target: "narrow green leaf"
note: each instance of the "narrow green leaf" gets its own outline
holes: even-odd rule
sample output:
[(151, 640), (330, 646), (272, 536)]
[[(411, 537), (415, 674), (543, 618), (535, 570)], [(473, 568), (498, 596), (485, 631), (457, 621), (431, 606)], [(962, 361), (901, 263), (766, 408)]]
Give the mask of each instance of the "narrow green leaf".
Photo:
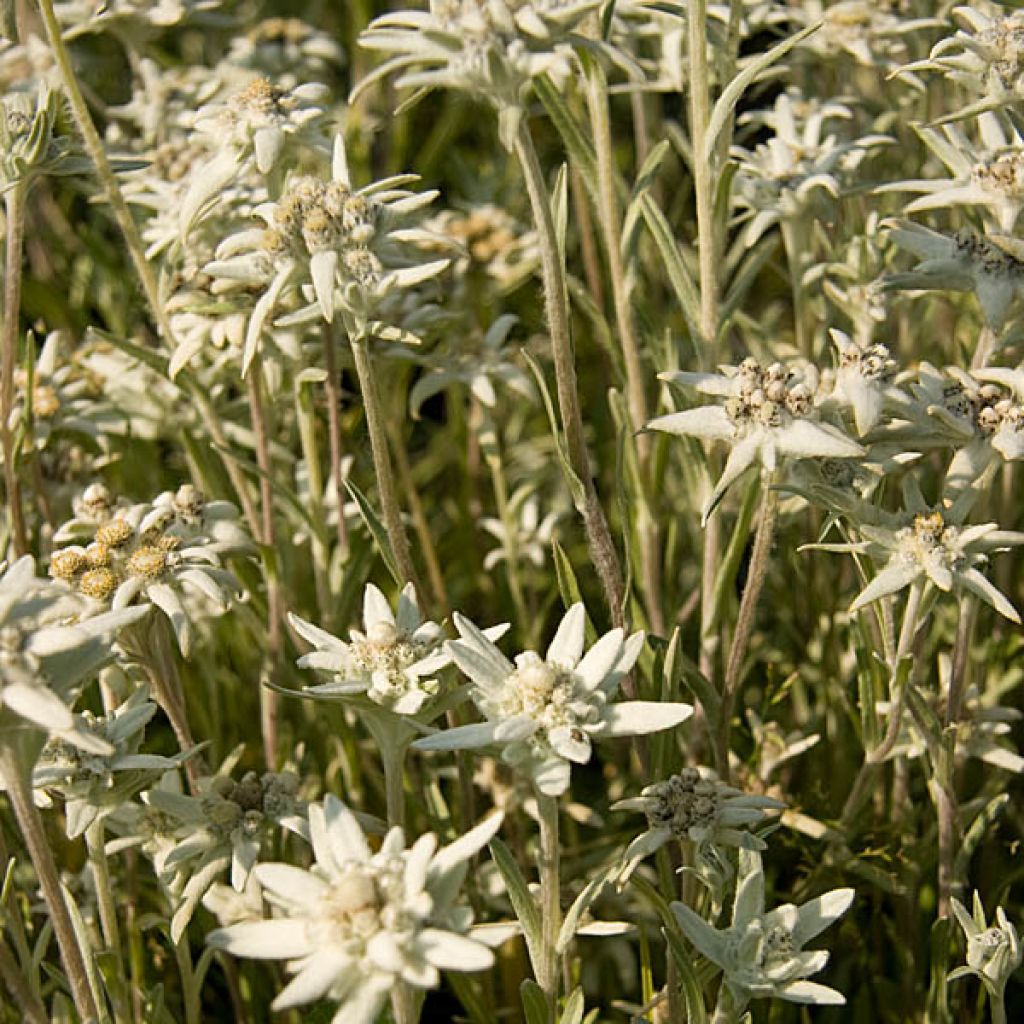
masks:
[(520, 992), (527, 1024), (548, 1024), (548, 1003), (543, 991), (537, 983), (531, 979), (525, 979), (520, 986)]
[(588, 136), (566, 104), (563, 91), (554, 85), (546, 74), (533, 79), (534, 90), (559, 134), (570, 158), (580, 173), (583, 182), (595, 204), (597, 203), (597, 164), (595, 152)]
[(777, 61), (818, 29), (823, 23), (819, 21), (807, 27), (789, 38), (782, 41), (747, 64), (729, 83), (716, 101), (710, 117), (704, 141), (704, 148), (700, 158), (706, 163), (710, 163), (713, 159), (718, 138), (743, 93)]
[(583, 1017), (585, 1007), (585, 1003), (583, 991), (581, 987), (577, 987), (572, 993), (566, 1001), (563, 1011), (559, 1020), (559, 1024), (581, 1024)]
[(645, 195), (640, 198), (641, 212), (660, 254), (672, 288), (693, 337), (698, 337), (697, 325), (700, 319), (698, 290), (682, 258), (671, 227), (664, 214), (650, 195)]
[(994, 823), (1002, 814), (1011, 799), (1008, 793), (1000, 793), (987, 803), (974, 819), (965, 834), (959, 850), (956, 855), (954, 865), (954, 878), (968, 878), (970, 862), (976, 850)]
[(494, 838), (489, 845), (492, 858), (503, 878), (515, 913), (523, 931), (531, 961), (536, 969), (541, 951), (542, 924), (540, 911), (518, 864), (508, 847), (500, 839)]
[(588, 883), (576, 898), (566, 913), (556, 943), (556, 949), (559, 954), (564, 954), (573, 940), (583, 916), (600, 895), (612, 876), (618, 870), (619, 864), (602, 871), (592, 880)]
[(362, 517), (373, 537), (381, 554), (383, 560), (390, 574), (398, 585), (402, 586), (404, 581), (392, 551), (385, 527), (373, 509), (367, 498), (353, 481), (345, 479), (344, 484), (350, 495), (356, 502)]

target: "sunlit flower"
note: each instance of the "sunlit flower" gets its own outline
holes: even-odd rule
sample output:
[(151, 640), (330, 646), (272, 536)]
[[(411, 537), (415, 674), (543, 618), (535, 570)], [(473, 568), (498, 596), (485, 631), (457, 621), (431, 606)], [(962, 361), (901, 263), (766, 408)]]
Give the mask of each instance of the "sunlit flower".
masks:
[(509, 559), (513, 551), (517, 559), (541, 568), (550, 554), (552, 542), (561, 513), (557, 511), (550, 511), (542, 517), (540, 510), (540, 501), (527, 484), (513, 492), (509, 499), (509, 511), (515, 518), (511, 533), (503, 521), (492, 516), (480, 519), (480, 526), (500, 543), (484, 557), (484, 569), (489, 570)]
[(849, 543), (820, 545), (827, 550), (865, 553), (882, 567), (851, 604), (850, 610), (855, 611), (883, 597), (897, 593), (912, 584), (922, 585), (930, 583), (942, 591), (970, 591), (1012, 621), (1020, 624), (1020, 617), (1011, 603), (979, 569), (988, 563), (988, 554), (1024, 543), (1024, 533), (1001, 531), (996, 523), (964, 525), (963, 519), (971, 504), (964, 499), (948, 508), (931, 509), (921, 499), (892, 526), (862, 525), (857, 530), (865, 540)]
[(420, 750), (447, 750), (502, 747), (502, 759), (530, 778), (544, 795), (559, 796), (569, 787), (571, 765), (590, 761), (593, 740), (609, 737), (639, 735), (676, 727), (694, 712), (688, 704), (639, 701), (611, 702), (622, 681), (633, 666), (645, 641), (641, 631), (626, 639), (621, 628), (606, 633), (584, 656), (585, 611), (581, 602), (567, 610), (543, 659), (533, 650), (518, 655), (513, 665), (473, 623), (457, 613), (453, 618), (461, 638), (447, 644), (452, 659), (472, 683), (471, 698), (486, 721), (437, 732), (413, 743)]
[(729, 486), (758, 460), (769, 473), (774, 471), (781, 457), (802, 458), (849, 458), (864, 455), (864, 449), (836, 427), (818, 420), (813, 406), (817, 380), (813, 373), (804, 376), (777, 363), (764, 368), (748, 357), (739, 367), (723, 367), (721, 374), (674, 372), (661, 374), (660, 378), (725, 400), (722, 405), (704, 406), (658, 417), (647, 424), (647, 428), (673, 434), (728, 442), (732, 448), (723, 472), (702, 512), (702, 524), (706, 522)]
[(262, 291), (249, 316), (241, 369), (244, 375), (257, 351), (261, 335), (286, 293), (304, 281), (311, 285), (321, 317), (332, 322), (337, 304), (350, 317), (353, 334), (365, 335), (381, 303), (391, 290), (411, 287), (437, 275), (449, 264), (447, 259), (424, 261), (406, 250), (407, 243), (436, 238), (404, 225), (406, 217), (433, 201), (437, 192), (413, 193), (402, 187), (415, 180), (415, 176), (399, 175), (356, 189), (351, 184), (343, 138), (335, 136), (331, 181), (306, 176), (289, 181), (280, 200), (257, 207), (256, 212), (267, 227), (249, 229), (228, 237), (217, 248), (216, 259), (204, 268), (214, 280), (214, 294), (258, 286)]
[(830, 335), (838, 355), (838, 367), (832, 392), (830, 398), (852, 407), (858, 435), (863, 436), (879, 423), (887, 397), (903, 396), (893, 384), (899, 367), (886, 346), (881, 344), (860, 345), (842, 331), (831, 329)]
[[(307, 688), (309, 693), (347, 697), (361, 695), (399, 715), (416, 715), (441, 689), (436, 674), (451, 663), (451, 656), (444, 646), (445, 637), (441, 625), (422, 618), (413, 585), (408, 583), (399, 596), (397, 610), (393, 612), (385, 596), (374, 584), (368, 583), (364, 591), (363, 631), (352, 629), (346, 642), (289, 612), (289, 620), (296, 632), (315, 649), (298, 660), (299, 667), (311, 668), (330, 677), (332, 681)], [(497, 626), (485, 632), (496, 639), (505, 633), (507, 626)]]
[(441, 970), (472, 971), (490, 968), (494, 959), (489, 947), (467, 935), (472, 913), (454, 904), (471, 858), (495, 835), (501, 823), (500, 813), (490, 817), (448, 846), (438, 849), (436, 836), (428, 833), (406, 850), (401, 828), (391, 829), (377, 853), (373, 853), (356, 819), (339, 799), (330, 795), (308, 810), (315, 865), (308, 871), (283, 863), (260, 863), (254, 872), (278, 916), (267, 920), (242, 922), (211, 933), (208, 942), (237, 956), (288, 961), (287, 969), (295, 977), (276, 997), (271, 1008), (281, 1010), (326, 998), (339, 1003), (333, 1024), (374, 1024), (396, 984), (403, 983), (419, 989), (437, 987)]
[(851, 888), (833, 890), (800, 906), (786, 904), (766, 913), (764, 876), (760, 853), (742, 848), (739, 852), (739, 874), (731, 925), (723, 930), (715, 929), (689, 907), (679, 902), (672, 902), (672, 909), (684, 934), (704, 957), (723, 970), (723, 982), (732, 996), (738, 1014), (751, 998), (773, 998), (813, 1005), (844, 1005), (846, 999), (837, 990), (805, 979), (825, 968), (829, 956), (827, 951), (804, 951), (803, 946), (841, 917), (852, 903), (855, 893)]

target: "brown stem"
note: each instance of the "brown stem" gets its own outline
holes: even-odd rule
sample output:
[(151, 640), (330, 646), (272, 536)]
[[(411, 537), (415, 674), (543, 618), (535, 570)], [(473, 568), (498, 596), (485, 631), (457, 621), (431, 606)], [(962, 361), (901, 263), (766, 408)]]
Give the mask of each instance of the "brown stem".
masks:
[(717, 768), (723, 779), (729, 779), (728, 751), (732, 717), (737, 699), (743, 664), (756, 616), (757, 605), (767, 572), (778, 507), (778, 494), (772, 485), (774, 476), (770, 475), (764, 481), (759, 524), (756, 533), (746, 582), (741, 599), (735, 630), (728, 657), (723, 686), (721, 717), (717, 755)]
[(42, 819), (33, 801), (27, 772), (12, 746), (0, 745), (0, 773), (5, 783), (7, 794), (37, 875), (42, 893), (47, 906), (76, 1009), (83, 1021), (95, 1021), (98, 1017), (98, 1011), (89, 982), (83, 954), (76, 937)]
[(624, 587), (621, 568), (608, 524), (596, 490), (585, 442), (582, 416), (580, 408), (570, 330), (566, 285), (560, 250), (544, 178), (529, 129), (524, 117), (516, 135), (515, 152), (523, 173), (530, 201), (535, 226), (539, 235), (546, 315), (551, 338), (559, 409), (570, 464), (584, 491), (581, 511), (592, 560), (601, 582), (613, 625), (619, 627), (625, 626), (624, 603)]
[(15, 556), (20, 557), (28, 552), (28, 539), (16, 462), (17, 443), (11, 424), (14, 402), (14, 377), (17, 360), (24, 232), (26, 183), (20, 182), (7, 191), (5, 198), (6, 230), (2, 354), (2, 368), (0, 372), (0, 439), (2, 443), (4, 463), (4, 478)]
[[(254, 432), (257, 462), (260, 470), (260, 540), (263, 550), (263, 563), (267, 589), (268, 642), (267, 656), (270, 666), (276, 668), (281, 659), (283, 610), (276, 563), (275, 534), (273, 511), (273, 467), (270, 455), (268, 416), (264, 399), (263, 371), (261, 359), (256, 355), (247, 376), (251, 421)], [(279, 693), (263, 685), (260, 689), (261, 725), (265, 762), (270, 770), (274, 770), (277, 762), (279, 727)]]

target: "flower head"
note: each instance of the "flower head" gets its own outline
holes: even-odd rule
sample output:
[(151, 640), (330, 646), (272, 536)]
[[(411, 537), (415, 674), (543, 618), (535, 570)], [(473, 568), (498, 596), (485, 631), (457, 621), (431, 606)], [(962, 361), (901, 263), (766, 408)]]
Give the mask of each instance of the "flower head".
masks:
[(838, 366), (831, 398), (853, 407), (857, 433), (862, 436), (870, 431), (879, 421), (887, 397), (901, 394), (893, 385), (899, 367), (884, 344), (858, 344), (843, 332), (833, 329), (829, 332), (838, 354)]
[(211, 933), (209, 942), (238, 956), (286, 960), (294, 978), (275, 998), (272, 1009), (281, 1010), (326, 997), (339, 1003), (333, 1024), (374, 1024), (394, 985), (404, 983), (420, 989), (439, 985), (441, 970), (478, 971), (492, 966), (493, 956), (487, 947), (466, 934), (472, 915), (454, 904), (470, 858), (492, 838), (501, 824), (501, 814), (493, 815), (447, 847), (438, 849), (435, 835), (424, 835), (406, 850), (401, 828), (391, 829), (377, 853), (373, 853), (355, 817), (341, 801), (329, 794), (322, 804), (309, 807), (309, 818), (315, 865), (308, 871), (283, 863), (259, 864), (254, 872), (279, 915), (269, 920), (245, 921)]
[(705, 957), (723, 970), (723, 981), (741, 1008), (752, 998), (775, 998), (813, 1005), (841, 1005), (846, 1002), (841, 993), (829, 987), (805, 980), (825, 967), (829, 955), (827, 951), (804, 951), (803, 946), (844, 914), (854, 900), (854, 890), (849, 888), (833, 890), (799, 907), (786, 904), (766, 913), (763, 869), (760, 852), (741, 848), (739, 855), (739, 875), (731, 925), (723, 930), (715, 929), (689, 907), (679, 902), (672, 903), (672, 909), (685, 935)]
[(818, 421), (814, 407), (815, 379), (787, 369), (779, 362), (764, 368), (749, 357), (738, 367), (724, 367), (721, 374), (678, 372), (661, 374), (661, 379), (691, 387), (701, 393), (726, 399), (722, 405), (704, 406), (655, 418), (647, 428), (674, 434), (728, 442), (732, 449), (722, 474), (703, 510), (702, 523), (706, 522), (729, 486), (757, 460), (770, 472), (774, 472), (780, 456), (848, 458), (864, 455), (864, 448), (835, 427)]
[(979, 896), (975, 891), (973, 903), (973, 916), (955, 897), (951, 902), (954, 913), (967, 938), (966, 966), (958, 968), (949, 974), (949, 981), (973, 975), (979, 978), (992, 998), (1000, 1000), (1008, 980), (1024, 961), (1024, 955), (1017, 930), (1007, 917), (1002, 907), (996, 908), (996, 922), (990, 926), (986, 923), (986, 915)]
[[(444, 635), (440, 625), (421, 617), (413, 584), (407, 584), (400, 594), (396, 611), (392, 610), (385, 596), (373, 583), (367, 583), (364, 593), (363, 630), (351, 629), (347, 643), (291, 613), (288, 619), (298, 634), (315, 648), (298, 660), (299, 667), (312, 668), (330, 677), (330, 681), (307, 689), (312, 693), (345, 697), (364, 695), (375, 703), (399, 715), (415, 715), (441, 690), (436, 674), (451, 663), (451, 656), (444, 646)], [(508, 627), (498, 626), (486, 632), (497, 639)]]
[(413, 743), (419, 750), (460, 749), (502, 746), (502, 759), (530, 778), (543, 795), (558, 796), (569, 787), (571, 763), (586, 764), (591, 758), (593, 739), (643, 734), (675, 727), (693, 714), (688, 704), (635, 701), (612, 703), (613, 696), (638, 657), (645, 638), (641, 631), (626, 639), (621, 628), (607, 633), (583, 656), (585, 609), (580, 602), (568, 609), (544, 657), (531, 650), (518, 655), (513, 665), (473, 623), (457, 613), (453, 618), (461, 639), (449, 642), (448, 649), (457, 666), (472, 682), (471, 697), (486, 721), (434, 733)]
[(650, 828), (631, 842), (624, 855), (625, 866), (623, 874), (628, 875), (636, 864), (670, 841), (686, 841), (694, 843), (703, 857), (721, 861), (716, 848), (724, 845), (763, 851), (765, 842), (746, 829), (761, 822), (767, 810), (780, 809), (785, 805), (770, 797), (747, 794), (722, 782), (709, 769), (685, 768), (679, 774), (644, 788), (639, 797), (618, 801), (611, 809), (639, 811), (646, 815)]

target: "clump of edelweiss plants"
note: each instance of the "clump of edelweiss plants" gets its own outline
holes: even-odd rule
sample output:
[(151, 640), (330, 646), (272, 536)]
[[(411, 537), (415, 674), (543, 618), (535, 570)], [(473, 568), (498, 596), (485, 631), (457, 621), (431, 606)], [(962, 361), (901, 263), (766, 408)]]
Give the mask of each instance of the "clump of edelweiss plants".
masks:
[(0, 5), (0, 854), (0, 1024), (199, 1024), (205, 1022), (632, 1024), (946, 1024), (1024, 1020), (1021, 778), (1024, 773), (1024, 504), (1024, 14), (1010, 3), (919, 0), (405, 0), (401, 3), (32, 0)]

